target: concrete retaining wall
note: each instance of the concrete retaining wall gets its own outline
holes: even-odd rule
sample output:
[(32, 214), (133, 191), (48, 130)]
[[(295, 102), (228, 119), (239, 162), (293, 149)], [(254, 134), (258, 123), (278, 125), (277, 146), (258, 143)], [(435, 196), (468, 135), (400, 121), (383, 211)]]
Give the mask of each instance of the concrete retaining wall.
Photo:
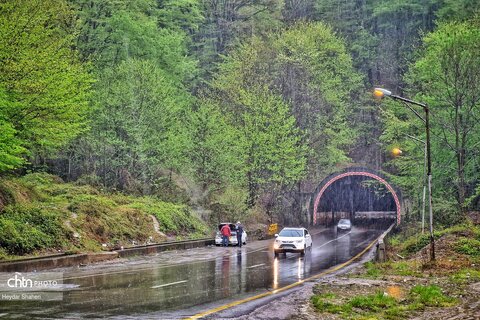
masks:
[(200, 239), (202, 240), (197, 240), (181, 241), (169, 243), (153, 245), (145, 246), (141, 247), (129, 248), (122, 250), (117, 251), (120, 257), (128, 257), (138, 255), (146, 255), (169, 250), (181, 250), (199, 247), (202, 247), (215, 244), (214, 239)]
[(15, 261), (6, 261), (0, 262), (0, 272), (28, 272), (52, 269), (57, 268), (85, 265), (115, 259), (121, 257), (129, 257), (137, 255), (146, 255), (169, 250), (180, 250), (198, 247), (202, 247), (215, 244), (213, 239), (201, 239), (199, 240), (193, 240), (181, 241), (128, 248), (121, 250), (108, 252), (94, 253), (86, 253), (70, 255), (54, 255), (41, 258), (20, 259)]

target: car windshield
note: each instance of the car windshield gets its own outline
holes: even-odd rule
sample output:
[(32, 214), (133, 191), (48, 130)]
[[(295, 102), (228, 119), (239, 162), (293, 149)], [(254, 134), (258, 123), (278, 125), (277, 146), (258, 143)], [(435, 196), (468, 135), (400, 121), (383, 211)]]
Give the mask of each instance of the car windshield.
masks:
[(348, 225), (350, 224), (350, 220), (346, 219), (341, 219), (339, 222), (339, 224), (344, 225)]
[(303, 230), (297, 229), (299, 230), (291, 229), (285, 229), (280, 232), (279, 236), (284, 237), (303, 237)]

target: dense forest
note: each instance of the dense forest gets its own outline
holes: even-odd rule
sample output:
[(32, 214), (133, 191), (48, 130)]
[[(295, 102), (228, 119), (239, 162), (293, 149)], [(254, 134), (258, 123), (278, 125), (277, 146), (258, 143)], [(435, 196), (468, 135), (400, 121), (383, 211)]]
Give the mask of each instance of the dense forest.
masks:
[[(424, 124), (409, 110), (397, 102), (385, 100), (380, 104), (372, 98), (372, 87), (379, 86), (429, 104), (432, 112), (432, 139), (434, 200), (437, 223), (449, 224), (462, 218), (466, 211), (480, 208), (480, 24), (478, 0), (69, 0), (1, 0), (0, 8), (0, 176), (18, 176), (45, 171), (67, 181), (133, 196), (152, 196), (164, 201), (192, 206), (207, 222), (243, 218), (260, 214), (282, 220), (300, 208), (300, 195), (312, 191), (321, 179), (335, 170), (354, 163), (385, 171), (415, 202), (421, 197), (424, 150)], [(404, 151), (402, 157), (391, 157), (389, 151), (398, 146)]]

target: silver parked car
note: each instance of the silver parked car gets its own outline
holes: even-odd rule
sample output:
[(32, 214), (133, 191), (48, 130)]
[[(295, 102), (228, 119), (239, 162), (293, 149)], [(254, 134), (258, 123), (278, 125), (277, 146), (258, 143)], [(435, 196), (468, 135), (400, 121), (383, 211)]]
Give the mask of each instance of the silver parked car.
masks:
[(337, 225), (337, 231), (346, 230), (351, 230), (352, 225), (350, 220), (348, 219), (340, 219)]
[[(222, 236), (220, 232), (221, 228), (226, 224), (228, 224), (230, 228), (231, 232), (231, 235), (229, 239), (229, 245), (236, 246), (238, 246), (236, 225), (232, 223), (220, 223), (218, 226), (218, 231), (216, 232), (215, 241), (215, 245), (217, 246), (222, 245)], [(245, 230), (243, 230), (242, 237), (242, 244), (246, 244), (247, 240), (247, 234)]]

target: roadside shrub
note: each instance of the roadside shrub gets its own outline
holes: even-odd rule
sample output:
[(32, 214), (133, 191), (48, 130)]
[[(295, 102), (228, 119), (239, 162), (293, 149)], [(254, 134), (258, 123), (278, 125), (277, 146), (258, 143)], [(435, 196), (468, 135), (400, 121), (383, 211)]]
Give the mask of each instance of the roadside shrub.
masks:
[(480, 281), (480, 270), (478, 270), (467, 268), (469, 269), (463, 269), (456, 273), (450, 276), (450, 278), (453, 282), (460, 283), (476, 282)]
[(380, 269), (377, 264), (374, 263), (369, 261), (364, 264), (364, 266), (366, 269), (366, 275), (372, 278), (377, 278), (381, 276), (382, 275), (382, 271)]
[(458, 213), (458, 206), (456, 202), (453, 198), (445, 197), (439, 197), (435, 199), (433, 210), (435, 213), (435, 223), (440, 224), (445, 226), (449, 226), (457, 224), (461, 222), (463, 217)]
[(155, 216), (159, 223), (160, 230), (163, 232), (189, 233), (196, 232), (200, 234), (206, 234), (208, 230), (206, 226), (199, 218), (195, 216), (187, 206), (164, 202), (163, 202), (147, 197), (138, 200), (129, 206), (128, 207), (142, 211)]
[(0, 247), (3, 247), (9, 254), (26, 254), (38, 249), (53, 247), (61, 244), (61, 241), (64, 237), (64, 231), (60, 220), (58, 216), (41, 208), (24, 206), (8, 206), (0, 216)]
[(352, 312), (352, 308), (350, 304), (345, 304), (341, 305), (332, 303), (326, 300), (326, 298), (320, 295), (315, 295), (311, 297), (311, 301), (317, 311), (322, 312), (326, 312), (336, 314), (348, 314)]
[(443, 294), (441, 288), (437, 286), (433, 285), (427, 286), (417, 285), (411, 289), (410, 294), (411, 298), (416, 302), (420, 303), (425, 306), (435, 306), (446, 307), (450, 306), (454, 304), (456, 300)]
[(350, 302), (352, 307), (359, 308), (364, 310), (377, 311), (397, 305), (396, 299), (388, 295), (386, 295), (382, 292), (379, 292), (373, 295), (361, 296), (354, 297)]
[(4, 248), (0, 247), (0, 260), (4, 260), (8, 258), (8, 253)]
[(325, 294), (319, 294), (311, 297), (311, 301), (316, 310), (320, 312), (326, 312), (334, 314), (341, 314), (343, 318), (352, 319), (391, 319), (406, 318), (409, 312), (423, 309), (427, 306), (444, 307), (454, 306), (457, 300), (443, 294), (440, 287), (434, 285), (428, 286), (417, 285), (410, 290), (407, 299), (398, 302), (393, 296), (387, 294), (382, 291), (378, 291), (374, 294), (360, 295), (344, 300), (338, 298), (334, 300)]
[(87, 215), (92, 216), (98, 217), (111, 211), (112, 211), (115, 204), (112, 200), (97, 196), (93, 195), (85, 194), (75, 196), (71, 203), (68, 207), (69, 210), (76, 213), (83, 213)]
[(455, 249), (457, 252), (476, 257), (480, 257), (480, 241), (476, 239), (470, 238), (463, 238), (465, 237), (461, 238), (456, 242)]

